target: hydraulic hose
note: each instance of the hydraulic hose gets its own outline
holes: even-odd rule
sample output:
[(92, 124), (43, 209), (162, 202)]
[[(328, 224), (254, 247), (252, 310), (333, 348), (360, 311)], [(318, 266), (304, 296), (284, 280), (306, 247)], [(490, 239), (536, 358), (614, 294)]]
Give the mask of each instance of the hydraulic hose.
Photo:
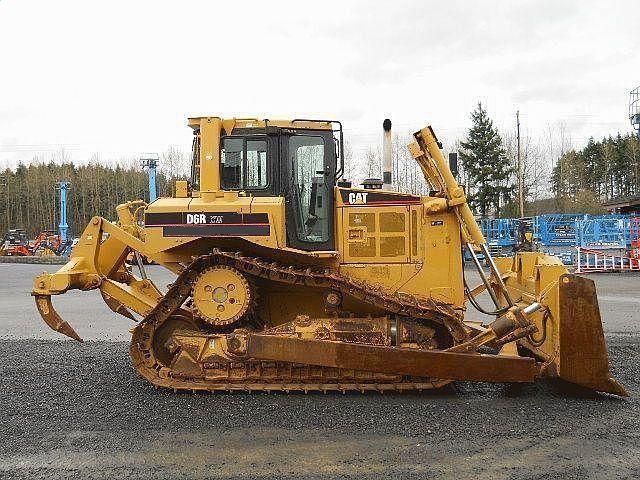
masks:
[(477, 299), (471, 294), (471, 290), (468, 285), (465, 275), (463, 271), (463, 279), (465, 290), (466, 295), (470, 302), (474, 307), (477, 310), (481, 313), (486, 314), (484, 315), (499, 316), (505, 314), (509, 310), (510, 306), (506, 306), (500, 309), (493, 311), (488, 311), (481, 307), (477, 301)]

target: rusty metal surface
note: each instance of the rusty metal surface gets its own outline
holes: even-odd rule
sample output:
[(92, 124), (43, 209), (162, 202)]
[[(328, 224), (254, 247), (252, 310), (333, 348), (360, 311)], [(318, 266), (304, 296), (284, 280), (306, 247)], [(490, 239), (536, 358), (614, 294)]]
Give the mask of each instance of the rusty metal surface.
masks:
[[(172, 332), (165, 328), (175, 320), (169, 319), (154, 335), (154, 346), (153, 353), (160, 371), (155, 371), (146, 366), (135, 344), (130, 345), (136, 367), (143, 376), (156, 385), (178, 390), (277, 391), (328, 391), (332, 390), (385, 391), (421, 390), (441, 387), (451, 381), (438, 379), (349, 369), (345, 369), (300, 363), (262, 359), (231, 358), (207, 347), (212, 344), (226, 343), (237, 348), (242, 345), (238, 335), (206, 335), (200, 332), (179, 329)], [(166, 351), (171, 351), (176, 354), (165, 358)], [(170, 363), (171, 368), (164, 368), (159, 365)], [(379, 338), (373, 330), (372, 339)], [(293, 337), (275, 337), (286, 339)]]
[[(254, 339), (248, 354), (234, 344), (247, 332), (240, 330), (237, 337), (229, 337), (230, 355), (236, 348), (237, 358), (232, 361), (219, 352), (213, 352), (207, 342), (218, 343), (227, 337), (202, 327), (186, 335), (161, 329), (164, 322), (178, 311), (190, 294), (194, 283), (202, 271), (214, 265), (228, 265), (252, 277), (274, 282), (315, 287), (354, 296), (368, 303), (384, 306), (390, 313), (423, 321), (432, 326), (446, 327), (453, 339), (454, 348), (468, 340), (458, 317), (444, 305), (421, 302), (405, 295), (393, 295), (327, 271), (295, 268), (256, 258), (214, 250), (210, 255), (199, 256), (182, 272), (164, 297), (134, 331), (130, 350), (136, 370), (155, 385), (176, 389), (207, 390), (346, 390), (431, 388), (455, 380), (471, 380), (501, 382), (530, 382), (543, 373), (533, 359), (507, 355), (481, 355), (473, 351), (447, 352), (423, 339), (421, 349), (392, 348), (391, 335), (373, 330), (365, 332), (357, 326), (358, 318), (344, 325), (334, 324), (323, 337), (321, 327), (314, 330), (315, 338), (305, 338), (298, 327), (286, 324), (249, 336)], [(602, 372), (607, 365), (606, 349), (603, 338), (594, 343), (584, 339), (568, 349), (565, 355), (562, 378), (601, 391), (624, 394), (624, 389)], [(590, 325), (583, 333), (600, 325), (598, 316), (590, 306), (596, 302), (594, 286), (578, 281), (575, 285), (578, 290), (565, 289), (561, 294), (568, 298), (585, 297), (576, 303), (560, 302), (567, 308), (572, 304), (575, 311), (563, 313), (563, 318), (590, 318), (585, 322)], [(158, 351), (162, 349), (154, 338), (156, 330), (163, 330), (162, 340), (173, 342), (174, 357), (164, 355), (165, 362), (158, 357)], [(584, 368), (584, 359), (588, 356), (597, 360), (591, 372)], [(415, 326), (408, 323), (401, 330), (401, 337), (412, 330), (415, 344)], [(570, 337), (577, 326), (565, 322), (564, 330)], [(581, 343), (595, 349), (592, 355), (582, 353)], [(320, 319), (309, 319), (317, 324)], [(180, 315), (190, 315), (186, 310)]]
[(531, 358), (521, 357), (505, 357), (490, 355), (458, 353), (439, 350), (422, 350), (381, 346), (289, 338), (279, 336), (248, 334), (246, 355), (250, 357), (316, 365), (338, 368), (427, 377), (444, 378), (454, 380), (469, 380), (495, 382), (533, 382), (538, 371), (535, 360)]
[(102, 290), (100, 290), (101, 295), (105, 303), (113, 312), (121, 315), (134, 321), (136, 321), (136, 319), (128, 308), (124, 304), (112, 297), (108, 294)]
[(37, 308), (41, 316), (47, 325), (52, 329), (80, 342), (84, 341), (76, 332), (66, 321), (64, 321), (53, 307), (50, 295), (34, 295)]

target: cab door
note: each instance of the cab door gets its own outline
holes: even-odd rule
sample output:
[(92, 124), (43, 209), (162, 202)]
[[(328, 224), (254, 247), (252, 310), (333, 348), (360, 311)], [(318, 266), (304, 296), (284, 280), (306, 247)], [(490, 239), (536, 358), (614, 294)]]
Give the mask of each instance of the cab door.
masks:
[(282, 135), (281, 140), (281, 158), (285, 160), (282, 170), (284, 177), (282, 181), (285, 197), (288, 246), (309, 251), (334, 250), (334, 233), (333, 228), (334, 214), (335, 152), (333, 142), (328, 140), (326, 136), (312, 132), (290, 135)]

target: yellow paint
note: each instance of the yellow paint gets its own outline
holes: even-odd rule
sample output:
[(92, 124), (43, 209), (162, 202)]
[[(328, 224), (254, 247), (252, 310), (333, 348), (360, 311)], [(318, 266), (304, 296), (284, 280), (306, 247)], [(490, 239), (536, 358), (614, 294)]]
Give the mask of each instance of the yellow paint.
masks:
[(175, 186), (176, 194), (176, 198), (186, 198), (188, 195), (188, 182), (184, 180), (177, 180)]
[[(139, 199), (116, 206), (117, 223), (93, 217), (74, 248), (69, 262), (53, 274), (44, 273), (34, 279), (33, 294), (46, 324), (76, 339), (77, 334), (59, 318), (52, 306), (50, 296), (72, 289), (85, 290), (100, 289), (111, 309), (130, 317), (130, 310), (145, 317), (158, 303), (163, 294), (150, 280), (135, 277), (124, 261), (134, 250), (179, 275), (194, 258), (219, 249), (251, 255), (287, 265), (330, 270), (388, 292), (411, 295), (420, 301), (430, 298), (461, 311), (466, 305), (461, 251), (465, 242), (479, 247), (486, 242), (467, 204), (466, 196), (449, 169), (430, 126), (419, 131), (409, 149), (436, 194), (423, 197), (380, 191), (396, 195), (391, 203), (366, 203), (371, 190), (349, 189), (349, 205), (342, 202), (342, 189), (335, 187), (334, 224), (335, 251), (305, 251), (288, 247), (284, 197), (253, 196), (241, 191), (221, 190), (220, 159), (221, 138), (239, 128), (252, 129), (263, 136), (269, 127), (321, 130), (332, 130), (332, 124), (326, 122), (196, 117), (188, 120), (196, 136), (199, 189), (191, 191), (186, 181), (176, 181), (175, 197), (159, 199), (148, 205)], [(568, 271), (557, 258), (535, 252), (522, 252), (511, 258), (495, 259), (501, 275), (491, 281), (507, 285), (497, 293), (499, 302), (506, 303), (507, 292), (516, 305), (491, 325), (499, 327), (509, 320), (526, 326), (508, 333), (521, 335), (506, 338), (499, 355), (516, 356), (523, 347), (535, 355), (553, 376), (563, 364), (571, 374), (571, 358), (563, 346), (566, 361), (560, 364), (560, 334), (571, 330), (561, 328), (558, 282)], [(195, 281), (191, 301), (182, 305), (196, 317), (217, 325), (228, 325), (244, 315), (256, 297), (255, 313), (269, 327), (292, 321), (301, 314), (320, 319), (339, 305), (330, 299), (338, 294), (303, 283), (289, 284), (263, 278), (253, 283), (232, 268), (225, 266), (210, 268)], [(200, 218), (207, 214), (265, 214), (270, 233), (262, 236), (212, 236), (171, 237), (163, 225), (144, 227), (144, 216), (169, 213), (165, 218)], [(179, 341), (180, 351), (172, 367), (187, 373), (198, 374), (197, 360), (204, 351), (224, 354), (224, 340), (209, 343), (204, 335), (189, 333), (188, 329), (164, 340)], [(340, 309), (358, 315), (389, 315), (384, 305), (378, 305), (345, 291)], [(468, 349), (497, 339), (491, 326), (466, 325), (481, 334), (453, 348)], [(542, 307), (526, 316), (523, 309), (538, 301)], [(579, 315), (572, 315), (567, 325), (576, 325)], [(153, 361), (136, 357), (141, 351), (131, 350), (138, 362)], [(598, 322), (592, 307), (587, 318)], [(593, 293), (584, 281), (578, 287)], [(564, 313), (571, 305), (570, 301), (561, 308)], [(532, 333), (530, 322), (539, 330)]]
[[(34, 291), (42, 293), (61, 293), (71, 288), (99, 288), (100, 279), (118, 274), (125, 257), (132, 248), (176, 273), (194, 256), (208, 253), (213, 248), (247, 251), (297, 265), (306, 256), (310, 265), (321, 258), (342, 274), (356, 278), (392, 292), (401, 292), (421, 297), (429, 297), (462, 310), (465, 304), (461, 258), (462, 240), (484, 241), (467, 205), (464, 193), (451, 174), (430, 127), (421, 130), (409, 148), (427, 178), (439, 192), (437, 196), (421, 198), (418, 203), (410, 194), (398, 194), (398, 202), (411, 199), (414, 203), (406, 205), (345, 205), (341, 199), (340, 188), (335, 189), (335, 252), (309, 252), (288, 248), (287, 243), (284, 197), (254, 197), (238, 191), (222, 191), (220, 185), (220, 140), (237, 128), (254, 128), (261, 134), (267, 126), (331, 130), (331, 124), (324, 122), (246, 119), (221, 119), (217, 117), (189, 118), (189, 125), (199, 137), (200, 191), (188, 192), (186, 182), (177, 182), (175, 198), (161, 198), (149, 205), (132, 201), (117, 208), (119, 220), (117, 224), (95, 217), (85, 231), (68, 264), (55, 274), (38, 277)], [(266, 213), (271, 228), (269, 235), (244, 237), (164, 237), (162, 226), (140, 227), (141, 214), (174, 213)], [(316, 314), (323, 302), (310, 301), (305, 290), (295, 294), (277, 294), (264, 294), (265, 303), (269, 297), (274, 304), (264, 310), (271, 316), (281, 309), (290, 317), (306, 307)], [(532, 276), (521, 272), (530, 271), (529, 258), (523, 257), (517, 261), (526, 262), (514, 269), (520, 283), (529, 291), (539, 291), (548, 280), (543, 276)], [(109, 283), (109, 290), (126, 304), (129, 292), (114, 292), (115, 287)], [(135, 305), (135, 312), (145, 308), (149, 301)], [(350, 189), (357, 195), (371, 190)], [(105, 233), (110, 237), (102, 242)]]

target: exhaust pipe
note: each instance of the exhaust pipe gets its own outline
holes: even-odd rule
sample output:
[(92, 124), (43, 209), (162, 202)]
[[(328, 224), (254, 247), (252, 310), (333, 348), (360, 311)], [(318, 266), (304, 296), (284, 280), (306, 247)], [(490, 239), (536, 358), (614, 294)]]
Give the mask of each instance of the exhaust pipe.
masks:
[(383, 160), (383, 188), (386, 190), (392, 190), (392, 173), (393, 169), (392, 154), (391, 119), (385, 119), (383, 122), (383, 150), (382, 154)]

